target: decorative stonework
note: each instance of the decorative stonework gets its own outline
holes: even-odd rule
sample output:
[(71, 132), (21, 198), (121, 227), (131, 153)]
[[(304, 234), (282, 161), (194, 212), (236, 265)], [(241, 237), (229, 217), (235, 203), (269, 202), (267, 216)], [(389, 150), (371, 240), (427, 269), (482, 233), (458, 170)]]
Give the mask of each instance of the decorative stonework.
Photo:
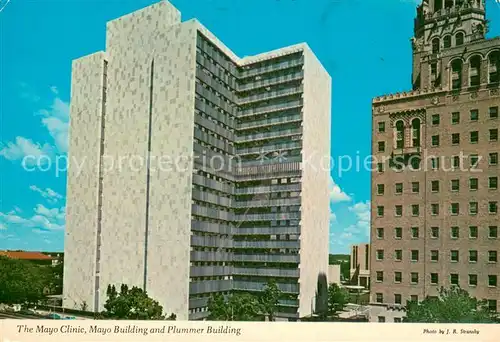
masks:
[(478, 97), (478, 93), (477, 92), (473, 92), (470, 94), (470, 98), (472, 99), (476, 99)]
[(395, 127), (395, 123), (400, 120), (403, 120), (405, 127), (410, 127), (411, 125), (411, 121), (416, 118), (418, 118), (421, 120), (421, 124), (424, 124), (426, 120), (425, 110), (421, 109), (419, 110), (411, 110), (393, 113), (390, 114), (390, 121), (391, 127)]
[(439, 97), (436, 96), (431, 99), (431, 104), (435, 105), (439, 104)]

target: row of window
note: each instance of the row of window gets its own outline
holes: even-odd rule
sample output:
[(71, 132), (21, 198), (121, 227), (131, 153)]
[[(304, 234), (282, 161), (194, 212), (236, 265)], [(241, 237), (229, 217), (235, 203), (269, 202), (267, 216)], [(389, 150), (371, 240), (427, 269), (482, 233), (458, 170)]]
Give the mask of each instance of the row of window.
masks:
[[(497, 287), (498, 283), (498, 275), (488, 275), (484, 278), (489, 287)], [(478, 274), (468, 274), (468, 286), (478, 286)], [(410, 272), (410, 284), (418, 284), (419, 280), (419, 276), (418, 272)], [(439, 284), (439, 273), (430, 273), (430, 284), (435, 285)], [(402, 272), (394, 272), (393, 282), (398, 284), (402, 283), (403, 279)], [(450, 275), (450, 283), (453, 285), (459, 285), (459, 275), (454, 273)], [(384, 282), (384, 271), (376, 271), (376, 281), (380, 283)], [(401, 304), (401, 301), (395, 300), (395, 304)]]
[[(488, 214), (498, 214), (498, 201), (488, 201)], [(469, 215), (477, 215), (479, 212), (479, 202), (469, 202)], [(450, 203), (449, 211), (451, 215), (460, 215), (460, 203)], [(410, 205), (411, 212), (411, 216), (416, 217), (420, 216), (420, 205), (415, 204)], [(440, 207), (439, 203), (432, 203), (430, 206), (431, 211), (431, 215), (439, 215)], [(394, 216), (399, 217), (403, 217), (403, 205), (395, 205), (394, 210)], [(385, 217), (385, 206), (377, 206), (377, 217)]]
[[(488, 255), (487, 260), (488, 263), (498, 263), (498, 252), (495, 250), (489, 250), (487, 254)], [(468, 261), (471, 263), (477, 263), (479, 258), (477, 250), (468, 250), (469, 254)], [(450, 250), (450, 262), (460, 262), (460, 250)], [(416, 262), (420, 261), (420, 250), (410, 250), (410, 261)], [(431, 262), (439, 262), (440, 250), (431, 250), (429, 256)], [(394, 251), (394, 261), (403, 261), (403, 251), (400, 249)], [(376, 260), (381, 261), (385, 259), (385, 251), (382, 249), (378, 249), (376, 252)]]
[[(477, 239), (479, 236), (479, 226), (468, 226), (468, 237), (471, 239)], [(488, 227), (488, 232), (487, 237), (490, 239), (498, 239), (498, 226), (492, 226), (494, 225)], [(452, 239), (456, 239), (460, 238), (460, 227), (454, 226), (450, 228), (450, 236)], [(430, 238), (434, 239), (438, 239), (440, 236), (440, 227), (431, 227), (429, 233), (430, 231)], [(420, 236), (420, 231), (419, 227), (410, 227), (410, 235), (412, 239), (418, 239)], [(394, 239), (403, 239), (403, 227), (394, 227)], [(376, 236), (379, 240), (385, 238), (385, 229), (380, 227), (376, 229)]]
[[(489, 107), (488, 114), (490, 119), (499, 119), (499, 109), (498, 105), (493, 107)], [(478, 109), (471, 109), (469, 113), (470, 113), (469, 117), (471, 122), (478, 122), (480, 117)], [(451, 112), (451, 124), (459, 124), (461, 121), (461, 112)], [(431, 122), (432, 126), (439, 126), (441, 122), (441, 114), (433, 114), (431, 117)], [(385, 121), (380, 121), (382, 122), (378, 122), (378, 133), (386, 133), (386, 125)], [(395, 127), (397, 126), (397, 122), (394, 126)]]
[[(469, 142), (472, 144), (477, 144), (479, 141), (479, 131), (472, 131), (469, 135)], [(489, 141), (498, 141), (498, 130), (499, 129), (495, 128), (493, 129), (489, 129)], [(451, 136), (451, 144), (454, 145), (459, 145), (461, 141), (460, 137), (460, 133), (452, 133)], [(431, 138), (431, 146), (434, 147), (439, 147), (440, 145), (440, 135), (432, 135)]]
[[(498, 141), (498, 128), (492, 128), (494, 129), (489, 129), (488, 138), (490, 142)], [(471, 131), (469, 134), (469, 141), (471, 144), (475, 144), (479, 143), (479, 131)], [(440, 135), (431, 135), (431, 147), (440, 147)], [(452, 145), (459, 145), (461, 140), (460, 139), (460, 133), (451, 133), (451, 141)], [(377, 147), (378, 152), (386, 152), (386, 141), (379, 141)], [(403, 148), (404, 140), (398, 136), (395, 146), (397, 148)], [(420, 147), (420, 144), (413, 144), (412, 147)]]
[[(498, 176), (493, 176), (488, 178), (488, 189), (493, 190), (498, 190)], [(479, 178), (469, 178), (469, 191), (475, 191), (479, 190)], [(450, 181), (450, 191), (456, 192), (460, 190), (460, 179), (454, 179)], [(431, 186), (431, 192), (436, 193), (440, 191), (440, 180), (433, 180), (430, 182)], [(394, 183), (394, 192), (397, 196), (403, 194), (404, 187), (402, 183)], [(411, 182), (411, 192), (415, 194), (420, 194), (420, 182)], [(377, 195), (385, 195), (385, 184), (377, 184)]]

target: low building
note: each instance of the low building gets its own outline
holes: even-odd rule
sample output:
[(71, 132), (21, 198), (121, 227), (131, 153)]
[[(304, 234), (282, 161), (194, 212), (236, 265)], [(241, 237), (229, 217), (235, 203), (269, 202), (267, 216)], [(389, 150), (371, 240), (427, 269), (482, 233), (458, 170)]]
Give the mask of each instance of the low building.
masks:
[(372, 323), (401, 323), (406, 315), (406, 308), (402, 305), (393, 305), (377, 304), (373, 303), (368, 306), (369, 308), (369, 322)]
[(24, 251), (10, 251), (0, 251), (0, 256), (7, 257), (13, 259), (30, 261), (31, 262), (42, 265), (54, 265), (58, 263), (58, 258), (40, 252)]
[(365, 288), (370, 288), (370, 245), (365, 243), (351, 246), (350, 269), (350, 283), (353, 285), (363, 286)]

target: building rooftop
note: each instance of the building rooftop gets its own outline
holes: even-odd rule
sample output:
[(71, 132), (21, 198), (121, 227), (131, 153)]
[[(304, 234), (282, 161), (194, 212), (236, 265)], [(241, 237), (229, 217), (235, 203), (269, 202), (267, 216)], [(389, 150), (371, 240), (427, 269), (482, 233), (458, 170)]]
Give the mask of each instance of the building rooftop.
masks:
[(53, 260), (54, 258), (50, 256), (44, 254), (40, 252), (20, 251), (0, 251), (0, 256), (3, 256), (14, 259), (23, 260), (41, 261), (46, 260)]

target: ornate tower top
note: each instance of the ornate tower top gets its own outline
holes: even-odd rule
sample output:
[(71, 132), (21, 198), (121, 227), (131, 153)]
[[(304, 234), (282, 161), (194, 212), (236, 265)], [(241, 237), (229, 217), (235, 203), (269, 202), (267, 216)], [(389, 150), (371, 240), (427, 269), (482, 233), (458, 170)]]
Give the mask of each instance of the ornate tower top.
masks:
[[(473, 41), (484, 39), (486, 29), (485, 8), (485, 4), (484, 0), (423, 0), (417, 9), (417, 15), (414, 25), (414, 36), (413, 40), (414, 53), (419, 52), (437, 53), (442, 48), (448, 48), (468, 43)], [(440, 46), (435, 46), (437, 41), (436, 38), (439, 38)]]

